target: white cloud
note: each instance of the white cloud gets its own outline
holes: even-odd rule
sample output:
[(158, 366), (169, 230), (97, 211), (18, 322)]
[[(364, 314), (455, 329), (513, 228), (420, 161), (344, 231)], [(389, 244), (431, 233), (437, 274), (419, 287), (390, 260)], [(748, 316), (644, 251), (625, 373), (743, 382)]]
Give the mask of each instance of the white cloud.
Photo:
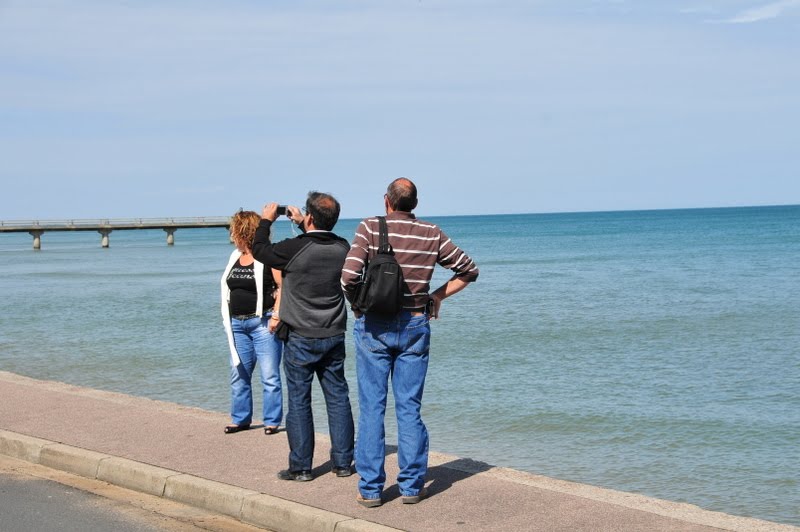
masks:
[(782, 0), (762, 6), (751, 8), (743, 11), (731, 18), (724, 20), (723, 22), (734, 24), (752, 23), (775, 18), (779, 16), (787, 9), (800, 5), (800, 0)]

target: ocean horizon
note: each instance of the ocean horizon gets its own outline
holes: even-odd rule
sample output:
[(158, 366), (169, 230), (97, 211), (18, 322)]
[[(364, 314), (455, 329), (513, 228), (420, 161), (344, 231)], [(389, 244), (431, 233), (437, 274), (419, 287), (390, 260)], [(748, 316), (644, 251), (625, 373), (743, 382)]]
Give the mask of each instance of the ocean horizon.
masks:
[[(664, 207), (603, 209), (524, 212), (493, 212), (474, 214), (459, 213), (453, 214), (417, 214), (419, 218), (442, 220), (453, 218), (484, 216), (488, 217), (501, 216), (535, 216), (558, 215), (587, 214), (612, 214), (684, 211), (708, 211), (730, 209), (752, 209), (798, 207), (800, 203), (773, 204), (773, 203), (759, 205), (736, 205)], [(51, 218), (34, 217), (28, 218), (14, 218), (0, 221), (1, 222), (18, 221), (85, 220), (143, 219), (198, 218), (213, 218), (231, 216), (227, 214), (198, 215), (193, 214), (181, 214), (181, 215), (147, 216), (87, 216), (81, 217), (75, 216)], [(380, 213), (376, 212), (369, 215), (361, 216), (341, 216), (338, 222), (359, 221), (368, 216), (372, 216)], [(276, 222), (280, 224), (289, 222), (281, 216)], [(259, 208), (245, 209), (253, 210), (260, 213)], [(333, 232), (338, 232), (338, 226)], [(299, 202), (296, 206), (303, 206)]]
[[(800, 525), (798, 449), (800, 441), (800, 205), (763, 206), (420, 217), (440, 224), (445, 232), (476, 261), (482, 273), (476, 283), (442, 304), (442, 318), (432, 323), (431, 363), (422, 407), (433, 450), (553, 477), (694, 504), (711, 510)], [(174, 246), (167, 246), (162, 230), (113, 231), (108, 249), (102, 249), (96, 232), (44, 232), (41, 251), (34, 252), (27, 233), (0, 234), (0, 291), (6, 301), (0, 319), (0, 370), (174, 402), (222, 412), (228, 411), (228, 358), (219, 309), (219, 279), (231, 249), (226, 229), (178, 229)], [(356, 417), (355, 351), (348, 335), (347, 373)], [(319, 387), (314, 389), (317, 432), (327, 432)], [(359, 219), (341, 219), (334, 231), (350, 241)], [(387, 414), (387, 443), (397, 443), (391, 400)], [(275, 225), (275, 240), (293, 236), (289, 222)], [(437, 287), (450, 276), (440, 267), (432, 284)]]

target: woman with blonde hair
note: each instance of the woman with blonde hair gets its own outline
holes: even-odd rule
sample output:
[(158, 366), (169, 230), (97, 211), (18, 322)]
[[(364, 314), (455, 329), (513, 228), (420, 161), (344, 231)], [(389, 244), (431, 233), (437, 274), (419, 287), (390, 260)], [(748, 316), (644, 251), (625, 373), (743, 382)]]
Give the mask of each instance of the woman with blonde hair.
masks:
[(236, 247), (232, 253), (221, 279), (221, 311), (229, 346), (231, 363), (231, 424), (226, 426), (224, 432), (229, 434), (249, 429), (252, 422), (253, 406), (251, 379), (257, 362), (259, 367), (263, 389), (263, 421), (266, 434), (276, 434), (281, 424), (283, 413), (280, 367), (282, 352), (282, 344), (273, 333), (279, 321), (278, 311), (280, 299), (280, 272), (267, 268), (253, 258), (251, 251), (253, 239), (261, 217), (256, 212), (239, 210), (232, 218), (230, 228), (231, 237)]

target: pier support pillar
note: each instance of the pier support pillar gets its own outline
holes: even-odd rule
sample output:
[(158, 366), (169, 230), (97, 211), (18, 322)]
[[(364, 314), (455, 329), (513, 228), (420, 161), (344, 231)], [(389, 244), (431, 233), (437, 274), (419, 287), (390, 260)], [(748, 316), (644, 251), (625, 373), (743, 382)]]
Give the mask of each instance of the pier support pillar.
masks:
[(167, 245), (174, 245), (174, 234), (176, 230), (175, 228), (163, 228), (163, 229), (167, 234)]
[(36, 250), (40, 250), (41, 248), (41, 235), (42, 235), (44, 231), (40, 230), (31, 230), (33, 231), (29, 231), (29, 235), (33, 236), (33, 249)]
[(97, 231), (102, 235), (101, 242), (101, 247), (106, 248), (110, 247), (109, 246), (109, 234), (113, 231), (110, 229), (101, 229)]

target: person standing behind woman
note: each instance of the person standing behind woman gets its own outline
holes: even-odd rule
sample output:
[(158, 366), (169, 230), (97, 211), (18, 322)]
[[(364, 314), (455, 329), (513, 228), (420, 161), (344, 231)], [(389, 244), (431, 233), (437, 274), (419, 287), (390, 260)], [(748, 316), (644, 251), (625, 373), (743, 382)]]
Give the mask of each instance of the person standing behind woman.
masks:
[(239, 210), (231, 220), (230, 233), (236, 247), (232, 253), (221, 279), (221, 310), (231, 358), (231, 424), (225, 427), (224, 432), (230, 434), (249, 429), (252, 421), (253, 409), (251, 380), (257, 362), (259, 367), (263, 389), (263, 421), (267, 435), (277, 433), (283, 417), (283, 411), (280, 366), (282, 351), (282, 343), (273, 333), (279, 321), (280, 283), (280, 272), (267, 268), (252, 257), (252, 245), (255, 233), (261, 218), (256, 212)]

